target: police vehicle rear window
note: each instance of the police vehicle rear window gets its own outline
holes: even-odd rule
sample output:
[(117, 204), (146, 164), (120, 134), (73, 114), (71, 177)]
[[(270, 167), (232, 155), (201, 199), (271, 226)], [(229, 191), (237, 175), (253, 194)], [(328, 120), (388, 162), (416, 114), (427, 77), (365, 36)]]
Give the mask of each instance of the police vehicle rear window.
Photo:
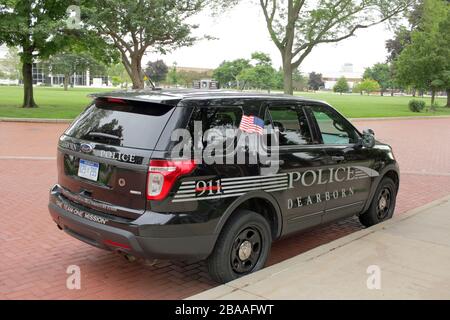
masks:
[(175, 107), (168, 105), (138, 101), (132, 101), (113, 98), (99, 98), (95, 100), (94, 104), (87, 108), (65, 133), (67, 135), (76, 138), (94, 142), (117, 146), (145, 149), (153, 149)]

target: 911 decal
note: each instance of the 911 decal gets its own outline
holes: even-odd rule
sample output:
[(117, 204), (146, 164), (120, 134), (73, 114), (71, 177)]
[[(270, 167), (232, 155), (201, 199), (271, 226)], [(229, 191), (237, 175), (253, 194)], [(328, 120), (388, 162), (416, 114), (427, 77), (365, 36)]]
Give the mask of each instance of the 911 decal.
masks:
[(266, 176), (255, 176), (231, 178), (225, 178), (221, 179), (204, 181), (205, 180), (193, 181), (186, 181), (182, 183), (178, 191), (175, 195), (173, 202), (181, 202), (232, 197), (243, 195), (247, 192), (257, 190), (264, 190), (268, 192), (284, 190), (288, 189), (288, 173), (281, 174)]
[(179, 188), (174, 197), (173, 202), (183, 202), (205, 200), (240, 196), (250, 191), (262, 190), (268, 192), (282, 191), (293, 188), (298, 184), (304, 187), (308, 187), (317, 184), (324, 184), (328, 183), (348, 181), (378, 176), (378, 172), (367, 167), (355, 166), (351, 167), (346, 167), (332, 168), (313, 170), (307, 170), (303, 172), (293, 172), (262, 176), (251, 176), (208, 180), (184, 181)]

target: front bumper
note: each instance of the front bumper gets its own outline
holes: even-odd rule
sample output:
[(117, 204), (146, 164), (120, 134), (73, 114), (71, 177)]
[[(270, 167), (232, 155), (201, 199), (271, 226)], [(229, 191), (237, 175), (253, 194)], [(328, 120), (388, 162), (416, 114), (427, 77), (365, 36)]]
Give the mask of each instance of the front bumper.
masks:
[[(187, 234), (190, 228), (181, 224), (176, 226), (172, 225), (150, 224), (146, 222), (151, 219), (145, 219), (144, 215), (151, 215), (151, 212), (145, 212), (141, 218), (132, 221), (95, 212), (86, 207), (82, 207), (64, 197), (59, 191), (59, 185), (51, 189), (48, 208), (52, 218), (60, 229), (72, 236), (90, 245), (103, 249), (123, 252), (143, 259), (196, 260), (205, 259), (212, 252), (217, 236), (213, 234), (200, 235), (196, 234)], [(150, 227), (158, 237), (140, 235), (142, 229), (148, 230)], [(170, 230), (170, 236), (166, 237), (160, 236), (165, 234), (165, 230)], [(173, 236), (177, 233), (181, 236)], [(139, 221), (144, 221), (144, 225)]]

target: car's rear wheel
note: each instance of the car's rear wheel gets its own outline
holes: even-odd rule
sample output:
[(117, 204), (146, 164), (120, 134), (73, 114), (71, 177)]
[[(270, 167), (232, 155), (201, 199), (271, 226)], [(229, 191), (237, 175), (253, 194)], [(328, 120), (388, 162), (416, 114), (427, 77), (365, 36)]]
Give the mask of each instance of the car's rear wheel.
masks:
[(359, 216), (359, 220), (364, 226), (369, 227), (389, 219), (392, 217), (395, 209), (397, 188), (393, 180), (387, 177), (384, 177), (377, 188), (369, 208), (365, 213)]
[(217, 282), (224, 283), (235, 279), (263, 268), (267, 259), (270, 249), (272, 241), (270, 225), (264, 217), (257, 213), (247, 210), (240, 210), (233, 215), (221, 231), (213, 252), (207, 260), (207, 264), (210, 275)]

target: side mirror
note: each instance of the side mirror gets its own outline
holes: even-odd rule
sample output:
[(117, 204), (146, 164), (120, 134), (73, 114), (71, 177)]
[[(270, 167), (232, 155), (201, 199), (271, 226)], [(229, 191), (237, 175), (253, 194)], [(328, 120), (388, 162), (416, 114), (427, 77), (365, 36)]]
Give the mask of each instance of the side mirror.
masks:
[(375, 142), (374, 131), (371, 129), (367, 129), (363, 131), (361, 145), (364, 147), (369, 148), (373, 148), (375, 144), (376, 140)]
[(365, 132), (369, 133), (374, 136), (375, 136), (375, 132), (371, 129), (370, 128), (366, 129), (362, 132), (364, 133)]

